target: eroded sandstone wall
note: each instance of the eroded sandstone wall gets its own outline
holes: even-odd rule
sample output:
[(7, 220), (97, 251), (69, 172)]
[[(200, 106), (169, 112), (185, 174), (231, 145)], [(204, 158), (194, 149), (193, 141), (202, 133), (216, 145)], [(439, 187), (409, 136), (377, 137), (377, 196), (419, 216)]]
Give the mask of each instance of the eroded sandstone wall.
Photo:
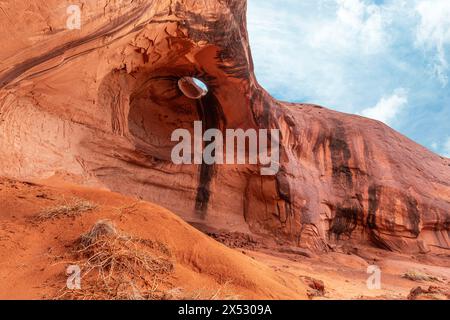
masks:
[[(77, 181), (140, 197), (167, 207), (187, 220), (235, 231), (251, 231), (270, 235), (280, 242), (287, 241), (318, 250), (327, 250), (330, 244), (341, 241), (367, 242), (391, 250), (426, 252), (450, 247), (450, 160), (432, 153), (379, 122), (336, 112), (316, 106), (278, 102), (268, 95), (255, 79), (246, 28), (246, 2), (242, 0), (218, 0), (80, 1), (82, 20), (81, 30), (68, 30), (66, 26), (68, 1), (33, 0), (21, 3), (13, 1), (2, 2), (0, 68), (0, 175), (22, 179), (41, 179), (56, 175), (70, 177)], [(281, 129), (281, 169), (277, 176), (262, 177), (256, 165), (174, 165), (169, 156), (174, 143), (170, 141), (171, 132), (178, 128), (192, 129), (195, 120), (203, 121), (205, 128)], [(208, 85), (209, 93), (200, 100), (188, 99), (178, 88), (178, 80), (184, 76), (197, 77)]]

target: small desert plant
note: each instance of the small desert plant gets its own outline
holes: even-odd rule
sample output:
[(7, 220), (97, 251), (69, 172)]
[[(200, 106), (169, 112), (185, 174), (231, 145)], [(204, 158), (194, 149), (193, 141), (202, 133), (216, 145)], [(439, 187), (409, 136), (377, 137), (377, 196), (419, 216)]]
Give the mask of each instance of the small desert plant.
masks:
[(91, 202), (86, 200), (77, 198), (73, 198), (72, 200), (66, 201), (62, 204), (52, 207), (47, 208), (39, 213), (36, 218), (36, 220), (41, 222), (43, 221), (60, 218), (67, 217), (74, 217), (84, 212), (94, 210), (97, 206)]
[(115, 271), (129, 270), (131, 268), (138, 268), (149, 273), (167, 273), (171, 271), (173, 266), (164, 259), (150, 255), (142, 248), (142, 244), (147, 242), (124, 235), (119, 234), (112, 223), (108, 221), (103, 220), (96, 223), (91, 230), (91, 231), (81, 237), (80, 242), (80, 248), (78, 252), (80, 255), (88, 258), (86, 264), (92, 269), (96, 268), (101, 272), (107, 271), (110, 274)]
[(165, 293), (159, 287), (164, 277), (172, 272), (174, 267), (167, 254), (169, 250), (163, 245), (150, 240), (141, 240), (119, 233), (113, 224), (107, 220), (101, 220), (94, 225), (89, 232), (81, 236), (74, 251), (75, 255), (81, 259), (81, 274), (86, 283), (81, 290), (66, 290), (57, 298), (114, 300), (119, 299), (160, 299)]
[(131, 213), (136, 211), (138, 206), (141, 202), (140, 200), (135, 202), (130, 205), (126, 205), (119, 207), (114, 208), (116, 212), (116, 214), (121, 215), (128, 213)]
[(105, 300), (238, 300), (239, 296), (230, 293), (227, 287), (230, 282), (227, 282), (215, 290), (199, 289), (187, 292), (181, 288), (174, 288), (170, 281), (170, 276), (174, 269), (174, 265), (171, 259), (171, 252), (163, 243), (147, 239), (140, 239), (121, 233), (110, 220), (100, 220), (86, 233), (80, 236), (74, 245), (73, 252), (75, 262), (70, 262), (80, 266), (82, 279), (81, 284), (81, 289), (77, 290), (62, 289), (57, 295), (55, 299)]

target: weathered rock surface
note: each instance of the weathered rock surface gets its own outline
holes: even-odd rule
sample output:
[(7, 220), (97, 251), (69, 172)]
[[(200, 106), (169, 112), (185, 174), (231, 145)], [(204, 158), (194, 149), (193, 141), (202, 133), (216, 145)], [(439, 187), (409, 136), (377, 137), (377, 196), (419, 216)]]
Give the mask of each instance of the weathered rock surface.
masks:
[(446, 300), (450, 299), (450, 292), (447, 292), (445, 289), (434, 286), (429, 286), (428, 290), (421, 287), (417, 287), (412, 289), (409, 296), (408, 295), (408, 300)]
[[(246, 2), (242, 0), (83, 1), (81, 30), (66, 30), (67, 3), (53, 0), (31, 0), (26, 2), (2, 1), (0, 28), (1, 43), (0, 60), (0, 175), (20, 179), (44, 179), (58, 174), (88, 184), (105, 187), (124, 194), (135, 195), (169, 208), (187, 220), (237, 232), (253, 232), (272, 235), (279, 241), (293, 242), (302, 247), (325, 250), (335, 241), (368, 242), (389, 250), (425, 252), (450, 248), (450, 160), (440, 157), (380, 123), (357, 116), (347, 115), (316, 106), (276, 101), (259, 86), (254, 75), (246, 28)], [(261, 176), (257, 165), (174, 165), (169, 157), (174, 143), (170, 141), (172, 130), (179, 128), (192, 129), (194, 120), (202, 120), (205, 128), (277, 128), (281, 130), (281, 170), (275, 177)], [(188, 99), (178, 88), (179, 79), (186, 76), (199, 78), (208, 85), (209, 93), (200, 100)]]

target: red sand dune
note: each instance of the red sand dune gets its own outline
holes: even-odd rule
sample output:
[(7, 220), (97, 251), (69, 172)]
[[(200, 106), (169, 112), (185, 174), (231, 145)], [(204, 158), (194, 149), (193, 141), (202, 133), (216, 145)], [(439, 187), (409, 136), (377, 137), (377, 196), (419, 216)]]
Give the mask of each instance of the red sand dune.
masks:
[[(112, 221), (117, 228), (128, 235), (159, 242), (167, 246), (174, 264), (174, 272), (168, 275), (168, 283), (164, 291), (180, 289), (179, 298), (199, 293), (201, 298), (210, 298), (219, 290), (219, 297), (248, 298), (293, 299), (306, 297), (306, 285), (299, 280), (295, 282), (289, 281), (263, 264), (255, 261), (242, 253), (228, 248), (193, 228), (171, 212), (156, 205), (110, 192), (58, 183), (61, 187), (53, 187), (4, 179), (0, 179), (1, 218), (0, 243), (0, 299), (22, 299), (55, 298), (66, 285), (66, 268), (70, 260), (66, 254), (75, 248), (76, 241), (98, 221), (107, 219)], [(73, 218), (64, 214), (41, 222), (36, 219), (40, 214), (60, 205), (71, 205), (75, 199), (82, 199), (97, 205), (95, 209), (85, 212), (76, 212)]]

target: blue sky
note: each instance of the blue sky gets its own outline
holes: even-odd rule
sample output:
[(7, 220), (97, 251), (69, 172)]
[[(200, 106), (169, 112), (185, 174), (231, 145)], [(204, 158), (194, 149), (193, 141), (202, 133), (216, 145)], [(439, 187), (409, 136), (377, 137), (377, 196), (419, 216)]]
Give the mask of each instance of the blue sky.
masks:
[(340, 111), (362, 115), (382, 121), (419, 143), (442, 155), (450, 158), (450, 0), (248, 0), (248, 26), (257, 79), (274, 97), (287, 101), (315, 103)]

